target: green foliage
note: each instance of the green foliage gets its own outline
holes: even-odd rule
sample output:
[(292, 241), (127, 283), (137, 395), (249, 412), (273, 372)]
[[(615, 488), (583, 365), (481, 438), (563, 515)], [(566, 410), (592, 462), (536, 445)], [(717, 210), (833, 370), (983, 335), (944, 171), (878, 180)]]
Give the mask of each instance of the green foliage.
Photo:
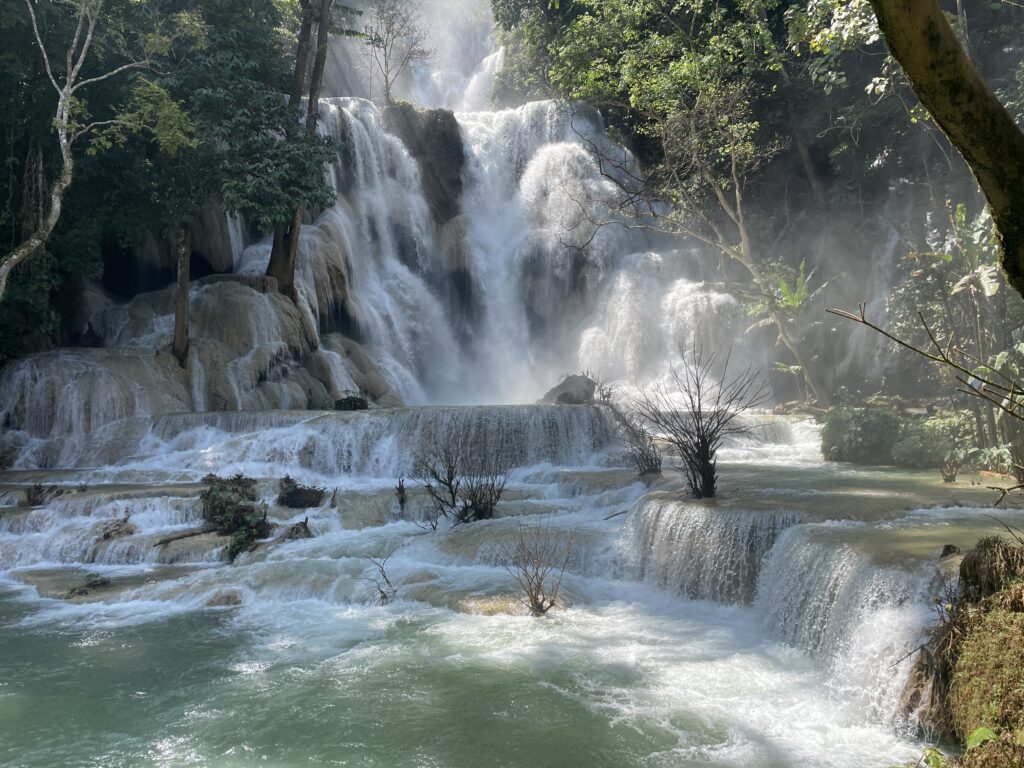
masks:
[(971, 422), (966, 413), (953, 412), (929, 417), (904, 417), (886, 409), (839, 406), (826, 413), (822, 431), (822, 452), (828, 460), (874, 465), (890, 464), (913, 469), (940, 469), (954, 480), (956, 472), (967, 463), (997, 469), (1007, 467), (1010, 459), (1005, 446), (996, 451), (982, 451), (976, 446)]
[(301, 509), (319, 506), (324, 498), (325, 488), (303, 485), (286, 475), (280, 482), (277, 503), (290, 508)]
[(136, 78), (131, 88), (128, 105), (118, 117), (116, 123), (93, 134), (88, 152), (92, 154), (109, 149), (114, 145), (123, 146), (130, 136), (145, 133), (149, 134), (164, 154), (174, 158), (180, 150), (195, 148), (198, 143), (191, 120), (180, 103), (174, 100), (166, 89), (147, 77), (141, 76)]
[(896, 441), (892, 447), (892, 460), (895, 465), (911, 468), (928, 469), (940, 467), (947, 460), (965, 461), (973, 449), (973, 437), (968, 419), (962, 413), (949, 416), (943, 416), (924, 419), (905, 419)]
[[(75, 97), (73, 131), (95, 120), (104, 124), (79, 136), (74, 181), (65, 198), (61, 219), (46, 248), (14, 272), (0, 312), (0, 362), (60, 343), (74, 343), (83, 329), (74, 325), (83, 278), (101, 278), (105, 266), (119, 271), (148, 230), (160, 238), (186, 223), (206, 205), (218, 202), (265, 232), (299, 207), (314, 209), (331, 203), (334, 195), (323, 177), (323, 164), (336, 158), (337, 144), (324, 136), (308, 136), (300, 109), (289, 108), (283, 96), (291, 79), (289, 23), (278, 6), (290, 7), (286, 0), (202, 0), (187, 4), (174, 0), (105, 0), (83, 76), (90, 78), (147, 55), (155, 65), (92, 83)], [(0, 112), (6, 116), (0, 129), (4, 150), (5, 194), (0, 209), (0, 242), (16, 244), (48, 203), (46, 195), (60, 161), (52, 126), (56, 96), (46, 76), (24, 7), (0, 16)], [(42, 0), (34, 4), (55, 62), (63, 63), (58, 45), (73, 38), (75, 18), (68, 5)], [(37, 158), (45, 169), (40, 182)]]
[(965, 750), (969, 751), (974, 749), (989, 741), (997, 739), (998, 735), (995, 731), (987, 727), (980, 727), (971, 732), (965, 744)]
[(875, 408), (858, 408), (842, 406), (831, 409), (826, 415), (822, 431), (822, 452), (827, 460), (874, 465), (893, 464), (893, 450), (905, 421), (901, 417), (889, 411)]
[(259, 508), (253, 503), (256, 499), (256, 481), (241, 475), (225, 478), (209, 475), (203, 480), (211, 485), (201, 496), (204, 520), (213, 526), (217, 533), (229, 537), (228, 550), (229, 560), (233, 562), (238, 555), (251, 550), (257, 540), (269, 536), (274, 527), (267, 521), (266, 507)]

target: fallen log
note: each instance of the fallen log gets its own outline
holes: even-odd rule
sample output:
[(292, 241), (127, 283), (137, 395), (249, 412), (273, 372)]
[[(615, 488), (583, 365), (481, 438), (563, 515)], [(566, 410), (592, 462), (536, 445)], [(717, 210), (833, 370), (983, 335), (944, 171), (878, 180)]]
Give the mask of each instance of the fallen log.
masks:
[(176, 541), (201, 535), (216, 532), (216, 526), (209, 525), (199, 528), (177, 533), (160, 539), (152, 547), (160, 547)]

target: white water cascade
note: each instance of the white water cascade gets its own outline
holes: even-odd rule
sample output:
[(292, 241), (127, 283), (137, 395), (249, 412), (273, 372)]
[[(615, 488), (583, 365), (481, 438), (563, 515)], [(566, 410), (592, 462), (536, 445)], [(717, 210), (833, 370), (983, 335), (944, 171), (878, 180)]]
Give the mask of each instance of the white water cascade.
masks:
[[(459, 113), (453, 128), (462, 150), (444, 161), (460, 164), (463, 190), (454, 216), (443, 222), (431, 215), (432, 181), (399, 137), (386, 130), (384, 115), (369, 101), (350, 98), (323, 99), (321, 130), (340, 141), (344, 149), (328, 172), (338, 201), (302, 230), (297, 278), (300, 297), (298, 308), (269, 289), (263, 276), (269, 256), (269, 239), (243, 248), (237, 223), (229, 228), (236, 275), (201, 279), (192, 292), (193, 353), (189, 372), (178, 370), (165, 351), (172, 325), (172, 289), (140, 295), (126, 305), (95, 297), (86, 325), (103, 346), (34, 355), (6, 367), (0, 377), (0, 418), (18, 450), (34, 439), (80, 434), (122, 419), (156, 413), (327, 407), (346, 390), (367, 389), (383, 405), (437, 402), (526, 402), (534, 400), (561, 374), (588, 368), (610, 380), (642, 381), (662, 374), (679, 345), (727, 346), (735, 339), (736, 300), (712, 286), (713, 270), (701, 255), (665, 249), (643, 232), (615, 226), (608, 209), (624, 193), (602, 173), (591, 147), (629, 166), (629, 153), (605, 139), (597, 113), (571, 105), (542, 101), (511, 110)], [(479, 72), (492, 66), (489, 52)]]

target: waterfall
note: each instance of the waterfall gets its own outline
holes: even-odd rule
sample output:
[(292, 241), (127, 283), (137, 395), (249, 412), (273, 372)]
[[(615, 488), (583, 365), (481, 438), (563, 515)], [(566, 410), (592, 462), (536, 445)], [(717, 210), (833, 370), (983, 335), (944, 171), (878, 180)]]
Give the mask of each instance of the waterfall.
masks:
[(903, 698), (913, 666), (909, 657), (923, 641), (923, 629), (934, 621), (933, 598), (939, 589), (939, 554), (948, 542), (967, 547), (990, 529), (977, 511), (956, 509), (912, 512), (888, 521), (870, 523), (853, 520), (809, 521), (806, 512), (787, 512), (781, 497), (773, 510), (745, 511), (733, 504), (685, 501), (664, 492), (645, 495), (634, 503), (617, 540), (616, 569), (624, 576), (693, 599), (748, 605), (769, 636), (810, 656), (826, 671), (829, 696), (855, 704), (872, 720), (909, 734), (916, 729), (915, 713), (904, 710)]
[(830, 671), (830, 686), (849, 697), (856, 697), (877, 718), (897, 723), (898, 707), (912, 664), (900, 662), (920, 643), (922, 629), (930, 620), (929, 598), (933, 595), (936, 568), (922, 563), (914, 567), (877, 565), (869, 550), (858, 547), (862, 524), (841, 523), (798, 526), (785, 531), (764, 567), (758, 587), (756, 606), (766, 624), (777, 637), (819, 658)]
[(928, 602), (936, 568), (879, 567), (868, 552), (857, 550), (859, 524), (800, 524), (799, 515), (783, 512), (747, 512), (671, 500), (656, 495), (644, 497), (635, 504), (620, 537), (619, 566), (627, 575), (692, 598), (752, 605), (771, 635), (812, 655), (827, 669), (831, 693), (859, 703), (872, 719), (906, 728), (898, 707), (912, 665), (899, 663), (915, 648), (930, 617)]
[(392, 478), (411, 475), (419, 457), (428, 455), (434, 446), (454, 438), (463, 455), (476, 457), (495, 467), (521, 467), (545, 463), (579, 465), (590, 463), (592, 455), (611, 445), (614, 433), (609, 416), (598, 406), (482, 406), (474, 407), (428, 407), (334, 414), (286, 413), (255, 414), (237, 413), (168, 415), (158, 420), (140, 450), (146, 455), (175, 455), (175, 467), (223, 471), (210, 464), (209, 453), (222, 454), (228, 448), (238, 462), (267, 466), (301, 466), (328, 478), (347, 475)]
[(690, 503), (650, 494), (638, 501), (631, 510), (620, 540), (623, 570), (631, 577), (692, 598), (728, 603), (753, 603), (763, 562), (782, 531), (799, 522), (799, 515), (783, 512), (752, 512), (716, 508), (713, 504)]
[[(735, 298), (714, 282), (714, 267), (698, 253), (667, 247), (662, 237), (624, 227), (616, 211), (640, 169), (632, 154), (606, 137), (600, 115), (583, 105), (541, 101), (513, 109), (458, 112), (444, 134), (450, 155), (429, 158), (461, 171), (461, 198), (446, 200), (444, 218), (438, 218), (436, 179), (390, 127), (387, 115), (368, 100), (351, 97), (322, 98), (319, 131), (339, 142), (339, 157), (324, 172), (336, 192), (336, 203), (302, 226), (297, 259), (297, 305), (277, 294), (264, 276), (270, 255), (270, 237), (245, 245), (244, 223), (234, 216), (227, 221), (235, 273), (196, 280), (190, 298), (193, 352), (188, 370), (179, 369), (167, 351), (173, 324), (173, 286), (119, 303), (101, 297), (89, 302), (85, 325), (102, 346), (31, 355), (0, 370), (0, 421), (5, 429), (0, 459), (41, 437), (52, 444), (34, 448), (40, 463), (51, 464), (68, 449), (60, 444), (119, 421), (171, 412), (328, 408), (347, 391), (365, 389), (380, 405), (533, 402), (562, 375), (587, 369), (607, 380), (643, 382), (661, 378), (680, 346), (729, 347), (737, 334), (741, 311)], [(438, 25), (454, 14), (467, 22), (426, 69), (411, 77), (425, 103), (471, 110), (486, 106), (479, 97), (503, 58), (491, 36), (491, 15), (471, 3), (434, 3)]]

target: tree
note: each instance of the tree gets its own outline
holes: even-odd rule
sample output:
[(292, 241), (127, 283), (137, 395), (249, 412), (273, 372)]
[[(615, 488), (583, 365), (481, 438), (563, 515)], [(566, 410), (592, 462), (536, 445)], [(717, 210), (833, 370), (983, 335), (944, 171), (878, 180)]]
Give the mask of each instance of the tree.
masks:
[(737, 418), (748, 409), (764, 404), (768, 396), (767, 388), (754, 371), (748, 369), (736, 376), (731, 376), (729, 370), (730, 358), (726, 358), (720, 372), (715, 370), (715, 358), (695, 348), (688, 355), (682, 349), (683, 367), (671, 366), (668, 385), (656, 385), (633, 399), (633, 408), (640, 417), (648, 422), (660, 433), (663, 440), (675, 449), (691, 495), (698, 499), (715, 497), (717, 489), (717, 452), (726, 438), (752, 434), (752, 427), (737, 422)]
[(420, 25), (414, 12), (399, 0), (379, 0), (372, 13), (372, 21), (365, 29), (365, 40), (370, 52), (371, 58), (382, 83), (385, 106), (394, 104), (393, 89), (397, 80), (413, 63), (426, 60), (433, 56), (433, 51), (427, 47), (427, 34)]
[[(146, 176), (152, 228), (167, 237), (177, 258), (177, 285), (172, 353), (185, 368), (189, 349), (188, 330), (189, 276), (191, 257), (190, 224), (209, 204), (218, 203), (226, 211), (240, 213), (264, 232), (295, 209), (296, 203), (329, 204), (334, 196), (323, 175), (323, 165), (336, 154), (334, 143), (303, 127), (299, 109), (281, 100), (279, 87), (285, 75), (284, 60), (269, 33), (281, 20), (272, 0), (207, 0), (197, 3), (192, 24), (197, 33), (170, 46), (156, 84), (144, 79), (151, 89), (165, 89), (187, 119), (186, 136), (172, 152), (160, 149), (165, 143), (146, 141), (137, 149), (150, 171)], [(111, 143), (128, 141), (131, 134), (154, 140), (172, 129), (154, 118), (155, 130), (138, 125), (112, 125), (102, 137)]]
[(990, 207), (1001, 240), (1003, 265), (1010, 283), (1024, 296), (1024, 135), (964, 50), (936, 0), (869, 0), (890, 51), (902, 67), (919, 99), (962, 155), (974, 174)]
[[(125, 116), (116, 116), (107, 120), (89, 120), (81, 94), (83, 89), (132, 70), (148, 68), (156, 55), (168, 45), (168, 38), (159, 25), (147, 34), (137, 34), (131, 42), (132, 48), (121, 47), (128, 60), (93, 74), (90, 56), (110, 19), (105, 16), (102, 0), (73, 0), (61, 6), (63, 13), (70, 12), (74, 19), (70, 39), (62, 44), (60, 56), (51, 56), (50, 49), (40, 30), (35, 7), (36, 0), (24, 0), (36, 43), (49, 82), (58, 96), (53, 121), (60, 152), (60, 168), (50, 187), (48, 208), (31, 233), (0, 260), (0, 302), (4, 296), (11, 271), (44, 246), (60, 219), (65, 194), (73, 182), (75, 165), (74, 144), (99, 129), (123, 120)], [(112, 25), (112, 35), (117, 36), (116, 25)]]
[[(306, 79), (309, 78), (305, 116), (303, 123), (306, 135), (311, 143), (316, 142), (319, 117), (319, 102), (330, 34), (332, 30), (332, 13), (339, 10), (344, 21), (360, 12), (346, 5), (335, 4), (334, 0), (301, 0), (301, 20), (298, 35), (295, 63), (289, 91), (288, 105), (296, 110), (300, 108)], [(280, 292), (295, 298), (294, 284), (298, 245), (304, 210), (325, 204), (322, 194), (301, 195), (293, 202), (288, 215), (275, 220), (272, 227), (274, 233), (271, 255), (266, 275), (276, 278)], [(316, 30), (316, 45), (311, 71), (310, 60), (312, 30), (315, 24)], [(341, 35), (352, 36), (358, 34), (344, 23), (336, 29)]]
[(640, 477), (662, 476), (662, 453), (648, 424), (635, 413), (622, 412), (612, 404), (613, 412), (617, 420), (616, 434), (620, 441), (625, 447), (629, 458), (635, 465)]

